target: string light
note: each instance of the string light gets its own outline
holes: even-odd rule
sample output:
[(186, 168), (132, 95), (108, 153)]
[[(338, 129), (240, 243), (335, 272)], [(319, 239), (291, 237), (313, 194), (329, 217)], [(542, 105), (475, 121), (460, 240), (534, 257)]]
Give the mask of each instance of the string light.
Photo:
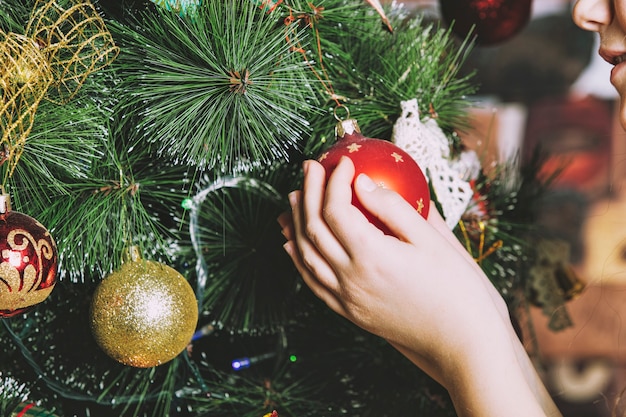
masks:
[(251, 357), (244, 357), (235, 359), (231, 362), (231, 366), (233, 370), (237, 371), (250, 368), (253, 365), (259, 362), (272, 358), (276, 356), (276, 352), (271, 352), (269, 353), (263, 354)]
[(215, 329), (213, 325), (208, 324), (208, 325), (203, 326), (194, 333), (192, 337), (192, 342), (201, 338), (209, 335), (213, 333)]

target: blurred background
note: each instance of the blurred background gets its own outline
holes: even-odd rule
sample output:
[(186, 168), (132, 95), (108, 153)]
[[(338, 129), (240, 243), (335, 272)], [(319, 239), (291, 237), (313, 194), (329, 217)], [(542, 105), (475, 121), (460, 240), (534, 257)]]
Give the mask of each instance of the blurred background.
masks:
[[(556, 331), (549, 324), (550, 318), (538, 306), (519, 313), (527, 325), (523, 337), (528, 349), (565, 417), (582, 417), (623, 415), (625, 407), (619, 403), (626, 387), (626, 288), (626, 200), (624, 152), (626, 136), (617, 119), (615, 109), (616, 94), (609, 82), (610, 67), (597, 55), (598, 37), (576, 27), (571, 20), (572, 1), (566, 0), (534, 0), (529, 21), (514, 35), (486, 44), (476, 43), (466, 64), (468, 72), (474, 71), (479, 87), (473, 118), (473, 128), (466, 133), (466, 140), (480, 150), (483, 158), (494, 161), (529, 157), (529, 150), (538, 146), (546, 156), (541, 167), (546, 174), (560, 172), (538, 210), (538, 223), (551, 235), (569, 243), (569, 266), (568, 279), (584, 289), (564, 305), (572, 324)], [(406, 0), (407, 6), (448, 24), (442, 5), (449, 2), (432, 0)]]

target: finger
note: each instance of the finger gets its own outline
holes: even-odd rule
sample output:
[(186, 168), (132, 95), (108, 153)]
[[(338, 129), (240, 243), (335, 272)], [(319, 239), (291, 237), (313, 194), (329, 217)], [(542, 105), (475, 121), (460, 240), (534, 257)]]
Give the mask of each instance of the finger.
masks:
[(395, 236), (402, 241), (409, 242), (414, 244), (422, 242), (424, 234), (422, 232), (427, 225), (425, 219), (402, 197), (397, 192), (377, 186), (366, 174), (360, 174), (355, 181), (355, 192), (360, 202), (366, 210), (382, 222), (391, 232)]
[(376, 244), (375, 240), (383, 236), (382, 232), (370, 222), (360, 209), (353, 205), (353, 195), (352, 186), (355, 170), (353, 162), (347, 157), (342, 157), (333, 172), (328, 181), (323, 212), (324, 219), (327, 223), (346, 253), (352, 257), (362, 252), (367, 244)]
[(353, 195), (352, 185), (355, 173), (355, 167), (353, 162), (348, 156), (342, 156), (333, 171), (328, 180), (326, 191), (326, 204), (325, 209), (336, 206), (342, 210), (341, 213), (344, 213), (345, 207), (353, 207), (352, 203)]
[[(364, 207), (384, 223), (398, 239), (406, 241), (418, 247), (426, 242), (433, 243), (432, 239), (442, 238), (468, 263), (477, 271), (482, 283), (488, 290), (492, 298), (498, 305), (499, 309), (503, 311), (500, 295), (480, 267), (449, 228), (432, 202), (429, 211), (429, 217), (426, 222), (421, 215), (396, 192), (378, 187), (366, 176), (362, 174), (357, 177), (355, 184), (355, 189), (357, 196)], [(433, 234), (429, 227), (433, 228), (437, 233)]]
[(298, 259), (302, 269), (307, 271), (317, 278), (320, 284), (332, 291), (338, 293), (340, 287), (337, 276), (334, 270), (327, 260), (319, 251), (316, 244), (309, 239), (304, 211), (302, 202), (303, 194), (301, 191), (296, 191), (289, 194), (289, 201), (292, 208), (293, 230), (295, 238), (293, 241), (297, 247)]
[(293, 220), (292, 216), (290, 212), (283, 212), (278, 216), (277, 221), (281, 227), (281, 231), (287, 240), (294, 240), (294, 231)]
[(294, 242), (293, 241), (289, 241), (284, 244), (285, 250), (292, 260), (306, 285), (310, 288), (314, 295), (316, 296), (324, 302), (334, 311), (345, 316), (346, 312), (337, 296), (318, 280), (314, 274), (306, 267)]
[[(302, 209), (303, 217), (300, 221), (300, 231), (307, 239), (331, 265), (339, 266), (344, 265), (349, 262), (349, 258), (344, 247), (338, 240), (333, 230), (329, 227), (325, 215), (325, 200), (327, 195), (326, 190), (326, 174), (323, 166), (315, 161), (306, 161), (303, 166), (305, 173), (302, 196)], [(344, 194), (343, 198), (348, 200), (347, 206), (342, 207), (342, 209), (351, 208), (351, 190), (348, 184), (348, 188), (343, 190)]]

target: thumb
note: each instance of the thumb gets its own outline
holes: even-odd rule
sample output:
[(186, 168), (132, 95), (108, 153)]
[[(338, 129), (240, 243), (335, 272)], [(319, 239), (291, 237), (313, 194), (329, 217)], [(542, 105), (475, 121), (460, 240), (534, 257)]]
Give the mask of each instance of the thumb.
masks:
[(426, 220), (401, 196), (397, 192), (377, 186), (366, 174), (359, 174), (354, 182), (355, 193), (362, 206), (373, 216), (382, 222), (391, 232), (395, 236), (401, 240), (414, 243), (423, 240), (419, 237), (424, 235), (420, 233), (426, 226)]

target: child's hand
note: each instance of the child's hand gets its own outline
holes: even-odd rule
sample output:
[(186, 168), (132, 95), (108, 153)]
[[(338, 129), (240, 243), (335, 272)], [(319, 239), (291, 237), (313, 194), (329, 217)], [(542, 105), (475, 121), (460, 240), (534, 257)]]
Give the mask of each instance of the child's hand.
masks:
[(343, 158), (326, 183), (324, 168), (315, 161), (305, 161), (303, 190), (290, 193), (291, 212), (278, 218), (287, 239), (285, 247), (304, 280), (314, 293), (332, 309), (364, 329), (386, 339), (408, 358), (448, 389), (460, 416), (541, 416), (558, 414), (513, 331), (505, 303), (488, 279), (458, 241), (433, 206), (427, 221), (395, 192), (378, 187), (361, 174), (354, 183), (356, 195), (363, 207), (384, 223), (394, 236), (387, 235), (371, 224), (351, 202), (354, 167), (349, 158)]
[(385, 235), (368, 221), (362, 213), (351, 204), (354, 168), (349, 158), (343, 158), (326, 185), (324, 169), (314, 161), (304, 162), (305, 178), (303, 190), (292, 193), (289, 198), (292, 206), (291, 220), (285, 215), (281, 220), (288, 241), (285, 247), (310, 289), (332, 309), (361, 327), (398, 345), (410, 347), (426, 355), (441, 355), (443, 345), (450, 351), (464, 350), (468, 341), (477, 335), (465, 322), (472, 316), (475, 323), (487, 323), (500, 319), (502, 313), (506, 314), (506, 307), (494, 288), (467, 254), (434, 209), (428, 222), (395, 192), (376, 187), (366, 176), (359, 176), (355, 183), (357, 196), (365, 208), (380, 219), (393, 232), (394, 236)]

